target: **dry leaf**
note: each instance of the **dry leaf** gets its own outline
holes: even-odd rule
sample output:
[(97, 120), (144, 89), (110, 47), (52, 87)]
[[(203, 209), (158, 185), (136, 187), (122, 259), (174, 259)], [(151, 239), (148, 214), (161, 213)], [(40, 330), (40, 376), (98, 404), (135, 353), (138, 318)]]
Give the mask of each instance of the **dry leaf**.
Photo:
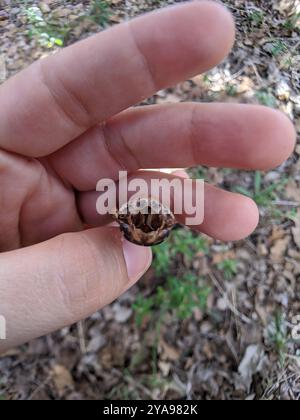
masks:
[(236, 257), (236, 255), (234, 251), (229, 251), (227, 252), (221, 253), (217, 253), (213, 255), (212, 262), (214, 265), (223, 262), (224, 260), (228, 260), (235, 259)]
[(181, 102), (181, 101), (180, 97), (174, 94), (168, 94), (164, 97), (158, 97), (156, 102), (158, 103), (156, 104), (173, 103), (177, 103)]
[(53, 369), (53, 380), (56, 388), (60, 395), (61, 395), (69, 388), (73, 388), (74, 384), (73, 379), (69, 371), (64, 366), (60, 365), (55, 365)]
[(160, 361), (158, 364), (159, 367), (164, 377), (167, 377), (169, 375), (171, 368), (171, 364), (167, 362)]
[(161, 338), (160, 341), (160, 345), (162, 349), (163, 355), (164, 357), (165, 355), (165, 359), (172, 361), (176, 361), (178, 360), (180, 356), (180, 352), (175, 348), (171, 346), (167, 343)]
[(113, 305), (114, 316), (115, 314), (115, 320), (120, 323), (124, 323), (127, 322), (132, 315), (133, 312), (131, 308), (120, 305), (118, 302)]
[(285, 194), (288, 199), (291, 199), (295, 201), (300, 203), (300, 189), (297, 185), (296, 181), (292, 179), (291, 179), (286, 186), (285, 190)]
[(280, 262), (282, 259), (287, 249), (287, 247), (289, 243), (289, 237), (285, 237), (285, 238), (277, 240), (274, 244), (271, 249), (271, 259), (275, 262)]
[(274, 226), (272, 230), (272, 233), (270, 237), (269, 238), (271, 243), (276, 242), (276, 241), (285, 237), (286, 233), (280, 226)]
[(87, 352), (90, 353), (96, 353), (106, 345), (106, 338), (100, 332), (99, 334), (92, 338), (89, 343), (87, 347)]
[(51, 9), (48, 3), (49, 2), (43, 1), (42, 0), (39, 4), (39, 7), (43, 13), (50, 13), (51, 11)]
[(242, 361), (239, 366), (238, 371), (240, 375), (242, 381), (248, 392), (249, 392), (252, 383), (252, 379), (255, 374), (261, 372), (265, 365), (266, 357), (261, 345), (250, 345), (246, 350), (244, 357)]

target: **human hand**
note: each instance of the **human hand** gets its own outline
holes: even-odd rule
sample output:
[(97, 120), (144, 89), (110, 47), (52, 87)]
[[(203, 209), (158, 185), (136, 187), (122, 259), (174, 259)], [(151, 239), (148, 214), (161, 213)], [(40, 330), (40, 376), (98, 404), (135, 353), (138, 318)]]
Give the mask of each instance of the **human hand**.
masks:
[[(159, 90), (214, 67), (228, 53), (234, 43), (234, 26), (232, 18), (224, 8), (214, 3), (203, 1), (176, 6), (117, 26), (35, 63), (0, 87), (0, 252), (0, 313), (7, 321), (7, 340), (0, 341), (1, 351), (80, 320), (112, 301), (135, 283), (151, 264), (151, 251), (124, 241), (118, 229), (108, 227), (96, 213), (94, 192), (97, 181), (103, 177), (115, 179), (123, 168), (133, 174), (140, 169), (202, 165), (251, 169), (267, 169), (280, 164), (291, 154), (295, 143), (295, 132), (289, 120), (281, 113), (263, 107), (222, 104), (183, 104), (129, 108)], [(221, 240), (237, 240), (249, 235), (257, 225), (258, 208), (249, 198), (205, 185), (205, 220), (198, 230)], [(83, 231), (85, 224), (103, 226)], [(139, 172), (139, 176), (149, 177), (148, 173)]]

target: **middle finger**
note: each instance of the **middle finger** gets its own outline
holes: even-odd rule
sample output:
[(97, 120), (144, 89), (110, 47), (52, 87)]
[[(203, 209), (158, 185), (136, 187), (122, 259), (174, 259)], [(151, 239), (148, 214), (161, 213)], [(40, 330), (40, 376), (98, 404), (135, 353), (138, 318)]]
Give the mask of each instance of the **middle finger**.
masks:
[(168, 167), (173, 168), (201, 165), (263, 170), (279, 165), (290, 155), (294, 147), (296, 135), (293, 125), (285, 115), (277, 111), (261, 106), (226, 104), (187, 104), (140, 107), (122, 113), (108, 121), (105, 125), (100, 125), (88, 131), (76, 140), (51, 156), (49, 161), (59, 175), (76, 189), (83, 191), (94, 189), (98, 180), (104, 178), (118, 179), (119, 171), (124, 170), (131, 172), (141, 169)]

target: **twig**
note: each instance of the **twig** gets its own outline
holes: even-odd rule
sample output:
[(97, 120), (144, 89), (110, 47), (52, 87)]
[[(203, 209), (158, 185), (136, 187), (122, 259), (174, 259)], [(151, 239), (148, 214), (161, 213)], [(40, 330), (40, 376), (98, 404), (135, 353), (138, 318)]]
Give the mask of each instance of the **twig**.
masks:
[(32, 400), (35, 396), (41, 390), (51, 381), (53, 376), (52, 373), (48, 375), (44, 381), (39, 384), (36, 388), (29, 396), (27, 400)]
[(280, 200), (276, 200), (272, 202), (273, 204), (281, 206), (285, 206), (298, 207), (300, 206), (300, 202), (292, 201)]
[(127, 383), (135, 388), (137, 388), (142, 392), (148, 397), (151, 399), (153, 399), (153, 394), (143, 385), (137, 381), (132, 378), (131, 376), (126, 376), (125, 374), (124, 379)]
[(224, 299), (225, 299), (229, 309), (230, 309), (232, 313), (241, 319), (244, 323), (248, 324), (252, 324), (253, 322), (252, 320), (245, 315), (240, 312), (230, 301), (227, 295), (226, 290), (225, 292), (217, 279), (211, 271), (209, 274), (209, 276), (217, 289)]
[(83, 355), (87, 353), (87, 349), (85, 337), (84, 328), (84, 321), (79, 321), (77, 324), (78, 335), (79, 337), (80, 350), (82, 354)]

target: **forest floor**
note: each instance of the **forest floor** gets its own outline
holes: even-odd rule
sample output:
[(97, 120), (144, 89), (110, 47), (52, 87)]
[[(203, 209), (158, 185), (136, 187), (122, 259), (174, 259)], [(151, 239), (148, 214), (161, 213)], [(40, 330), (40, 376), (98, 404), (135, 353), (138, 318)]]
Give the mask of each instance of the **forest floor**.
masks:
[[(300, 318), (300, 145), (299, 139), (294, 155), (280, 167), (268, 173), (235, 171), (228, 169), (192, 168), (190, 173), (229, 190), (238, 191), (253, 197), (260, 206), (261, 222), (254, 234), (245, 240), (235, 243), (222, 243), (203, 236), (198, 237), (188, 231), (176, 231), (170, 241), (155, 249), (155, 260), (153, 266), (139, 284), (114, 303), (81, 323), (13, 350), (0, 357), (0, 399), (293, 399), (300, 399), (300, 333), (296, 326)], [(300, 134), (300, 0), (223, 0), (234, 14), (237, 25), (237, 41), (229, 58), (214, 70), (161, 92), (149, 99), (148, 104), (187, 101), (212, 101), (258, 103), (281, 109), (293, 120)], [(0, 83), (35, 60), (77, 40), (136, 15), (176, 2), (153, 0), (66, 1), (60, 0), (28, 1), (0, 0)]]

